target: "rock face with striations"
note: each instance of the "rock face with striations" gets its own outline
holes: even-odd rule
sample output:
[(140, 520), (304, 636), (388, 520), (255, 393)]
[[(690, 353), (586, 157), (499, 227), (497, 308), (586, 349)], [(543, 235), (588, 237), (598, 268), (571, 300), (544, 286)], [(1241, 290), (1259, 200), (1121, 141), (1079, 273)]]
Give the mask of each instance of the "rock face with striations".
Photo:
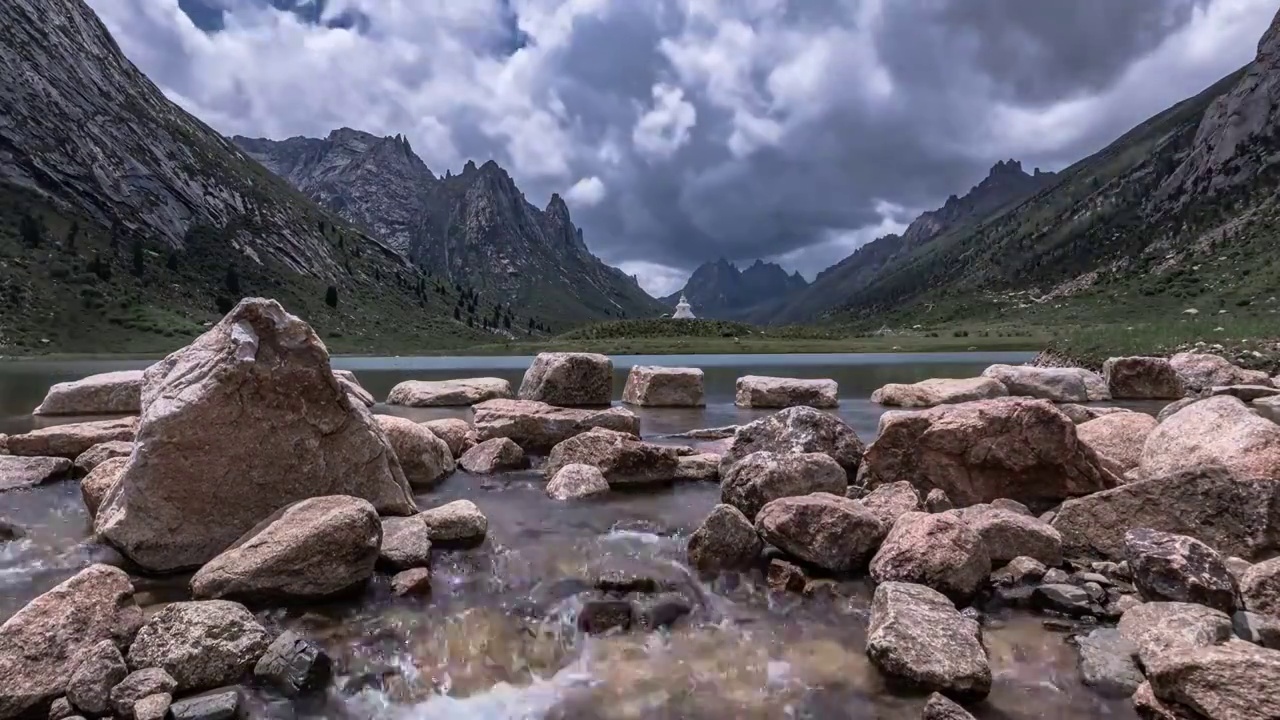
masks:
[(704, 394), (704, 372), (698, 368), (663, 367), (655, 366), (633, 366), (629, 372), (622, 398), (623, 402), (631, 405), (651, 407), (701, 407), (705, 405)]
[(519, 389), (519, 398), (564, 407), (587, 406), (607, 406), (613, 401), (613, 363), (607, 356), (593, 353), (554, 352), (539, 354), (525, 373)]
[(501, 437), (511, 438), (527, 452), (545, 453), (562, 441), (595, 428), (612, 430), (638, 436), (640, 429), (640, 419), (628, 409), (620, 407), (593, 409), (555, 407), (546, 403), (524, 400), (493, 400), (474, 406), (474, 425), (479, 442)]
[(140, 399), (143, 370), (128, 370), (93, 375), (79, 380), (55, 384), (50, 388), (41, 404), (33, 411), (33, 415), (81, 415), (110, 414), (131, 415), (140, 412)]
[(864, 458), (866, 483), (870, 487), (906, 479), (923, 495), (939, 488), (959, 507), (1008, 497), (1033, 506), (1051, 504), (1073, 496), (1085, 495), (1114, 486), (1118, 480), (1103, 468), (1096, 454), (1078, 439), (1075, 424), (1048, 401), (1012, 398), (942, 406), (922, 411), (891, 411), (881, 416), (879, 437), (868, 447)]
[(143, 413), (134, 455), (99, 509), (94, 528), (139, 565), (155, 572), (198, 566), (210, 560), (275, 511), (305, 498), (346, 494), (368, 500), (381, 514), (406, 515), (417, 511), (405, 477), (384, 433), (363, 405), (352, 401), (331, 373), (327, 350), (309, 326), (270, 300), (246, 299), (206, 334), (148, 369), (143, 394)]

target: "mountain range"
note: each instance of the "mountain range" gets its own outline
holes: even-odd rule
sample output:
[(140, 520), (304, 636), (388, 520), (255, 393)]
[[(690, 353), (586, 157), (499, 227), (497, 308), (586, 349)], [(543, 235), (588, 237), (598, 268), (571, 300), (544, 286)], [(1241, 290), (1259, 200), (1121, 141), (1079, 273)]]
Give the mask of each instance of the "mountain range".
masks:
[(731, 320), (749, 321), (769, 318), (779, 304), (807, 287), (809, 283), (798, 273), (788, 273), (779, 265), (758, 260), (742, 271), (736, 265), (722, 258), (718, 261), (705, 263), (695, 270), (681, 290), (661, 299), (661, 303), (672, 309), (681, 296), (685, 296), (698, 317)]

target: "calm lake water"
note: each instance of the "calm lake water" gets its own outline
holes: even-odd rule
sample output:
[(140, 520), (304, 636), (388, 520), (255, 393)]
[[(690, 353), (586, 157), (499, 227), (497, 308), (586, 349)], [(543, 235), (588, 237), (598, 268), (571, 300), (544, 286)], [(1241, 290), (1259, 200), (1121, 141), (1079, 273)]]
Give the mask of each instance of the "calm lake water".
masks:
[[(845, 578), (810, 596), (770, 593), (759, 571), (700, 583), (684, 568), (686, 540), (720, 498), (716, 484), (688, 483), (646, 493), (612, 493), (596, 501), (567, 503), (549, 500), (536, 462), (529, 471), (480, 478), (460, 471), (416, 500), (423, 509), (461, 498), (473, 500), (489, 518), (489, 534), (480, 548), (436, 552), (430, 599), (393, 599), (385, 577), (376, 578), (359, 599), (329, 606), (259, 611), (259, 618), (272, 629), (293, 628), (321, 644), (334, 658), (339, 690), (311, 703), (292, 703), (263, 694), (252, 695), (253, 718), (390, 718), (409, 720), (833, 720), (918, 718), (924, 697), (887, 685), (863, 652), (871, 589), (864, 578)], [(747, 421), (767, 412), (737, 410), (732, 403), (735, 378), (748, 374), (835, 378), (841, 386), (838, 412), (867, 441), (873, 439), (881, 409), (869, 403), (869, 394), (884, 383), (976, 375), (993, 362), (1026, 362), (1031, 353), (975, 354), (615, 357), (618, 394), (631, 364), (703, 367), (706, 373), (708, 407), (698, 410), (641, 410), (643, 433), (649, 437)], [(1136, 718), (1128, 701), (1103, 699), (1079, 683), (1076, 652), (1063, 633), (1044, 630), (1038, 617), (1010, 612), (987, 618), (984, 633), (995, 681), (990, 697), (970, 710), (985, 720)], [(0, 544), (0, 620), (91, 561), (120, 562), (114, 551), (94, 543), (75, 480), (0, 495), (0, 517), (19, 523), (29, 535), (21, 541)], [(669, 632), (587, 637), (575, 630), (584, 590), (602, 568), (623, 568), (671, 579), (686, 597), (697, 598), (695, 613)], [(531, 358), (337, 358), (334, 366), (352, 370), (377, 399), (402, 380), (498, 375), (517, 385)], [(144, 367), (149, 361), (0, 362), (0, 432), (20, 432), (35, 424), (29, 413), (52, 383), (110, 370)], [(186, 577), (135, 578), (140, 602), (150, 607), (187, 597)], [(374, 412), (394, 412), (420, 419), (470, 415), (466, 410), (412, 410), (379, 405)]]

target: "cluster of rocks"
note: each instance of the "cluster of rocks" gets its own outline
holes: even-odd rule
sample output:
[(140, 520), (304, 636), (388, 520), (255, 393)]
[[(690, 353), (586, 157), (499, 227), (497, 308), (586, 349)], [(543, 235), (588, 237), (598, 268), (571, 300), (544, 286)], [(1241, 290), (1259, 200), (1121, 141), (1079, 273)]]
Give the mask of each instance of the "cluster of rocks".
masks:
[[(1216, 391), (1211, 383), (1242, 379), (1221, 363), (1185, 358), (1174, 361), (1129, 358), (1110, 363), (1104, 375), (997, 366), (974, 381), (936, 381), (880, 393), (898, 398), (963, 398), (990, 388), (991, 397), (884, 413), (876, 440), (866, 448), (840, 419), (806, 408), (794, 408), (737, 428), (720, 466), (721, 502), (688, 540), (689, 563), (703, 573), (760, 570), (775, 591), (812, 592), (828, 578), (866, 573), (876, 584), (866, 648), (870, 659), (886, 676), (967, 703), (983, 698), (991, 687), (991, 673), (982, 639), (982, 618), (1010, 607), (1043, 613), (1048, 626), (1074, 632), (1084, 681), (1105, 693), (1129, 696), (1145, 718), (1280, 718), (1280, 559), (1261, 561), (1280, 552), (1280, 426), (1258, 415), (1236, 393)], [(1179, 397), (1193, 383), (1211, 390), (1192, 402), (1179, 401), (1160, 419), (1127, 410), (1080, 405), (1111, 394)], [(929, 705), (942, 714), (941, 698)]]

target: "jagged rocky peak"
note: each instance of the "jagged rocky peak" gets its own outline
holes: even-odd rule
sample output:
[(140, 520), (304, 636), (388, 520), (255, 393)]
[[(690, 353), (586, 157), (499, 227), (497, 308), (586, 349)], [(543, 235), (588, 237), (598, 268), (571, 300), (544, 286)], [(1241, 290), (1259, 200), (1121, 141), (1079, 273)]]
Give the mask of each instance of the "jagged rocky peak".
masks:
[(681, 294), (685, 295), (699, 316), (720, 319), (746, 319), (753, 308), (765, 303), (776, 302), (803, 288), (808, 284), (799, 273), (789, 273), (777, 264), (757, 259), (743, 271), (732, 262), (723, 257), (697, 267), (682, 289), (662, 300), (672, 307)]

